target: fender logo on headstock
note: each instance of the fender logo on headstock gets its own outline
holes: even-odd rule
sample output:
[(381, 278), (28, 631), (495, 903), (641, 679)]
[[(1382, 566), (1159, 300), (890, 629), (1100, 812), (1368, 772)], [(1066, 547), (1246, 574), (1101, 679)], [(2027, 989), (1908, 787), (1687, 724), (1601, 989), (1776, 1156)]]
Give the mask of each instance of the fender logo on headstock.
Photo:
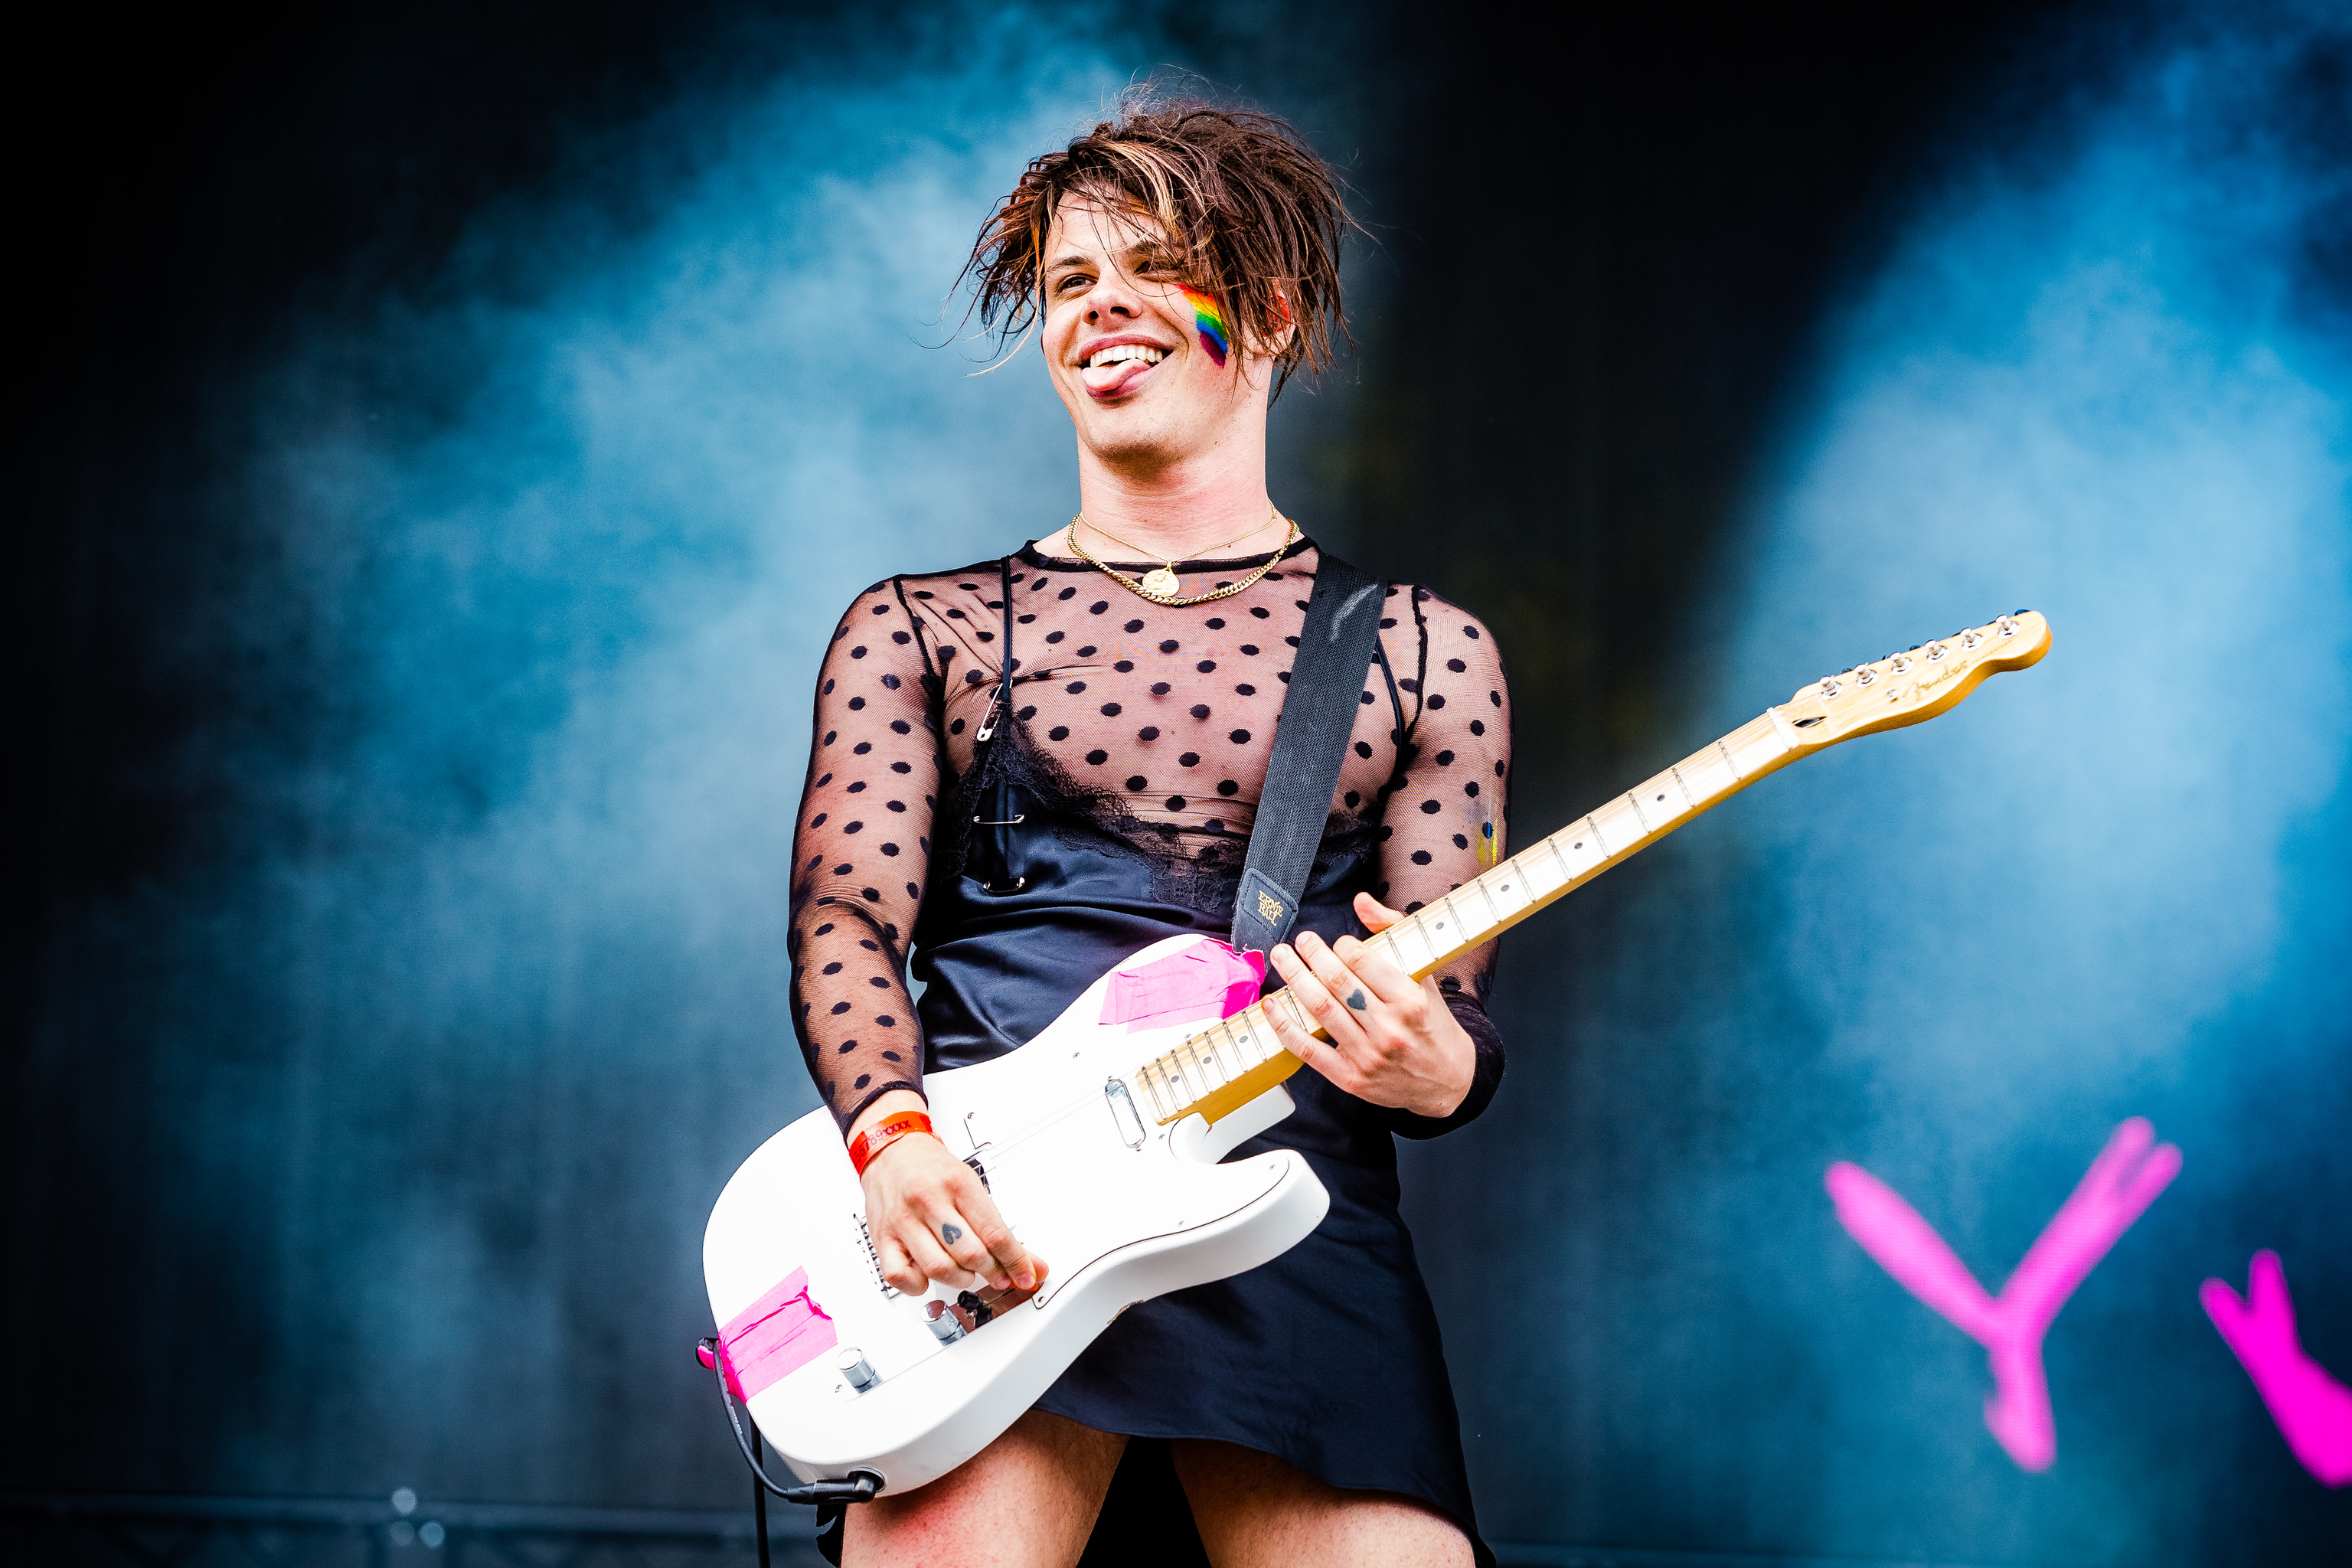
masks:
[(1928, 676), (1914, 683), (1909, 689), (1911, 694), (1923, 696), (1960, 673), (1961, 666), (1949, 663)]

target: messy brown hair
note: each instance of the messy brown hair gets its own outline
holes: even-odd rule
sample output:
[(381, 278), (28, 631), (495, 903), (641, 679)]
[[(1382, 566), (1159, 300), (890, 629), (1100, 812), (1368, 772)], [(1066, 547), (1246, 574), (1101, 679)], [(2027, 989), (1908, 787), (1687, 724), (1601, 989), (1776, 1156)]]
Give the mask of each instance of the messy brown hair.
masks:
[(1064, 203), (1076, 195), (1157, 224), (1167, 237), (1187, 284), (1218, 300), (1234, 333), (1254, 352), (1265, 352), (1286, 325), (1294, 329), (1277, 351), (1276, 395), (1295, 369), (1324, 372), (1335, 360), (1334, 338), (1346, 339), (1339, 270), (1341, 239), (1359, 226), (1346, 210), (1338, 176), (1288, 124), (1275, 116), (1158, 92), (1148, 85), (1123, 96), (1113, 116), (1060, 150), (1035, 157), (982, 228), (961, 275), (976, 281), (974, 303), (982, 322), (1004, 343), (1026, 332), (1040, 318), (1042, 266), (1048, 234)]

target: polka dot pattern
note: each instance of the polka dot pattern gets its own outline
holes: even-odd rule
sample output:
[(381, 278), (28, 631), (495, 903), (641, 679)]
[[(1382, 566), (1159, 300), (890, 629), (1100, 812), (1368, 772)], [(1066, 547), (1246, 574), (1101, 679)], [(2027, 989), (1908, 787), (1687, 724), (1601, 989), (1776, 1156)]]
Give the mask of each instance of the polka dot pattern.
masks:
[[(895, 1088), (919, 1089), (922, 1043), (904, 977), (905, 944), (930, 876), (934, 840), (956, 846), (958, 829), (933, 817), (978, 756), (978, 732), (998, 700), (1006, 607), (993, 562), (944, 574), (893, 578), (866, 590), (845, 615), (818, 674), (817, 744), (800, 810), (792, 891), (792, 1012), (818, 1092), (845, 1126), (876, 1097)], [(1262, 791), (1317, 558), (1310, 547), (1233, 597), (1192, 607), (1153, 606), (1124, 591), (1106, 595), (1092, 567), (1024, 553), (1013, 562), (1013, 711), (998, 715), (999, 733), (1039, 752), (1105, 802), (1106, 824), (1150, 854), (1237, 865)], [(1509, 729), (1507, 689), (1491, 637), (1475, 620), (1427, 588), (1391, 585), (1379, 626), (1389, 671), (1369, 670), (1331, 809), (1374, 827), (1377, 896), (1395, 909), (1419, 909), (1478, 874), (1481, 850), (1501, 843)], [(1483, 991), (1491, 946), (1448, 967), (1440, 983)], [(1236, 578), (1227, 563), (1212, 571), (1180, 570), (1188, 595)]]

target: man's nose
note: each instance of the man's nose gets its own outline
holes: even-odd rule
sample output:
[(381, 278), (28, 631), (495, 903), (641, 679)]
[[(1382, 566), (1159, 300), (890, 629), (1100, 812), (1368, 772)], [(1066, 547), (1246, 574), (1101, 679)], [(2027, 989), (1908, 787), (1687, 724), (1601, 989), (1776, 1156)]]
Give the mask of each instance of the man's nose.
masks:
[(1087, 303), (1087, 319), (1091, 323), (1113, 316), (1133, 321), (1141, 315), (1141, 301), (1129, 286), (1120, 279), (1106, 279), (1090, 291)]

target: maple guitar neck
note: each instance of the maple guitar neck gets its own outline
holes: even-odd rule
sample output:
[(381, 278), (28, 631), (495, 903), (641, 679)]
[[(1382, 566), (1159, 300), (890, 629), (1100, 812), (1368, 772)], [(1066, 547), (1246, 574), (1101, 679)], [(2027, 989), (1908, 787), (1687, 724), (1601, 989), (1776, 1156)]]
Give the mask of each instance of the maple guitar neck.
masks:
[[(1702, 749), (1398, 921), (1363, 943), (1418, 979), (1431, 974), (1780, 768), (1854, 736), (1920, 722), (1950, 709), (1990, 674), (2036, 663), (2051, 646), (2048, 624), (2039, 614), (2022, 612), (1817, 681)], [(1307, 1033), (1328, 1036), (1286, 989), (1193, 1036), (1137, 1070), (1141, 1100), (1162, 1125), (1197, 1113), (1211, 1124), (1281, 1083), (1304, 1064), (1278, 1043), (1265, 1010), (1283, 1006)]]

